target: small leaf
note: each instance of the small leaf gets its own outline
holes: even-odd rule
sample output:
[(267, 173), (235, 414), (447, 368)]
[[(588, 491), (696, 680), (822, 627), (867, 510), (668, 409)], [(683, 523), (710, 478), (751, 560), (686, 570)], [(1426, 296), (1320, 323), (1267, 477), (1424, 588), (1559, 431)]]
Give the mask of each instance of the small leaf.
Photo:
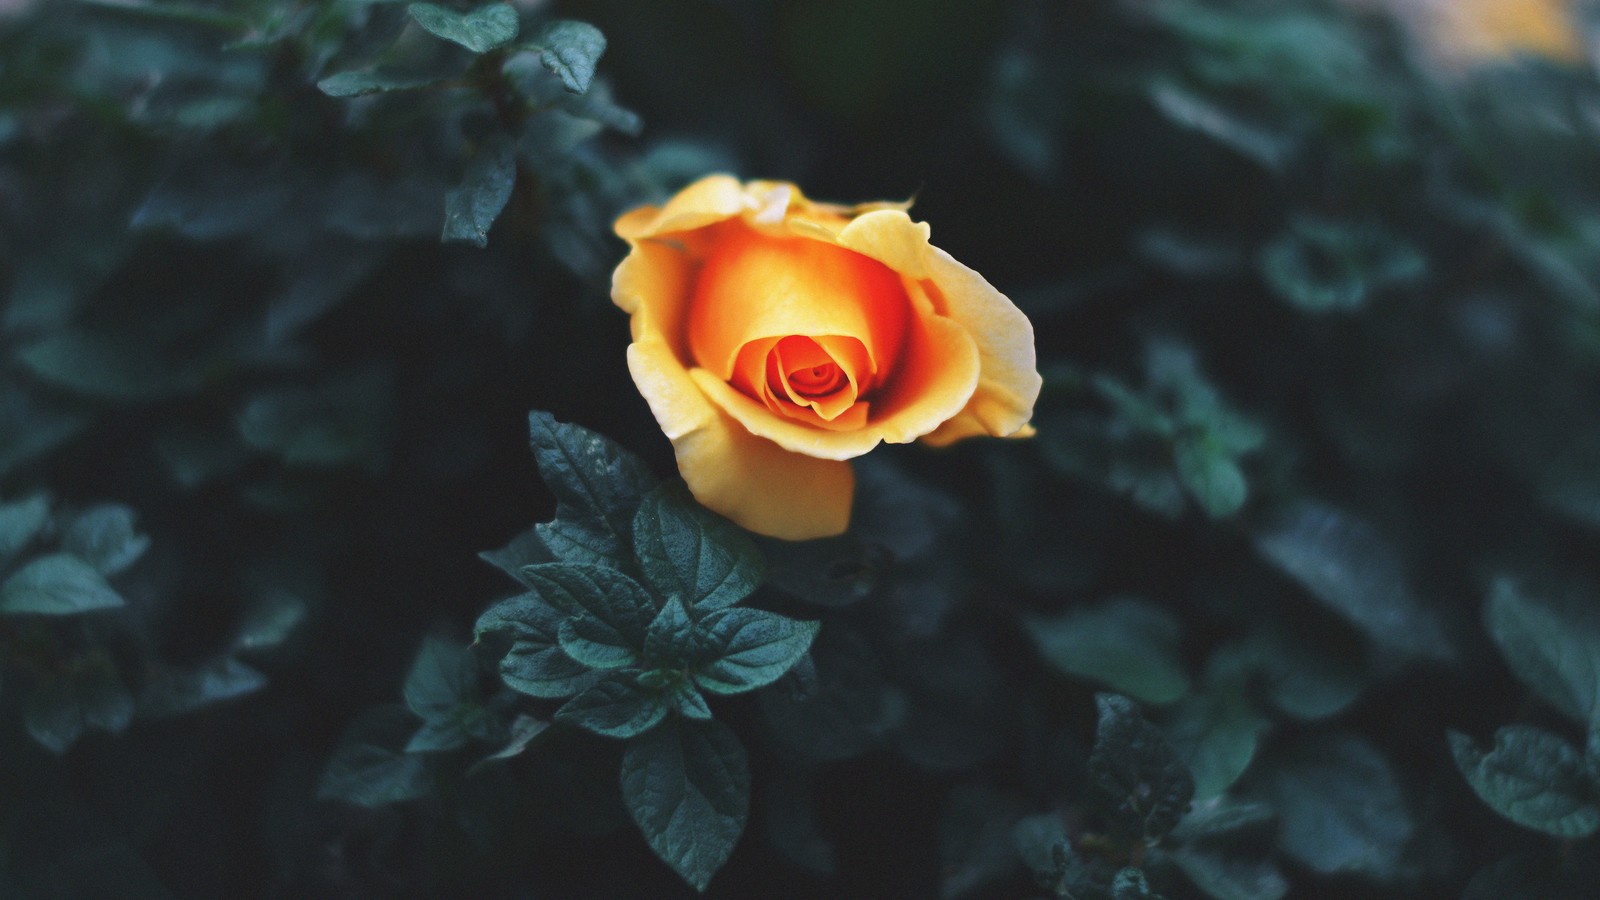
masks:
[(649, 627), (645, 644), (645, 655), (654, 665), (684, 669), (698, 667), (715, 659), (720, 652), (717, 641), (698, 623), (693, 620), (682, 602), (675, 596), (667, 601)]
[(707, 610), (723, 608), (738, 602), (760, 586), (765, 574), (765, 564), (753, 541), (740, 529), (697, 504), (677, 482), (659, 486), (644, 497), (633, 521), (634, 544), (642, 571), (651, 585), (664, 596), (679, 595), (685, 604)]
[(549, 723), (525, 714), (519, 714), (513, 719), (509, 728), (510, 738), (501, 749), (485, 757), (468, 770), (469, 775), (476, 773), (487, 764), (512, 758), (521, 754), (531, 742), (548, 728)]
[(190, 668), (158, 667), (147, 675), (139, 705), (140, 716), (161, 717), (185, 714), (221, 702), (253, 693), (267, 686), (268, 678), (259, 671), (232, 657), (222, 656), (202, 665)]
[(1267, 780), (1280, 816), (1279, 846), (1292, 858), (1320, 874), (1353, 873), (1384, 879), (1399, 872), (1403, 851), (1417, 828), (1393, 768), (1376, 749), (1359, 737), (1335, 735), (1297, 744), (1267, 768)]
[(195, 361), (166, 360), (144, 340), (132, 334), (107, 335), (61, 331), (39, 340), (15, 352), (14, 358), (40, 380), (84, 396), (117, 402), (132, 403), (164, 400), (196, 393), (204, 386), (207, 372), (204, 366)]
[(781, 677), (807, 652), (820, 627), (820, 623), (795, 620), (762, 610), (729, 607), (713, 614), (703, 622), (720, 657), (693, 673), (694, 682), (703, 689), (722, 694), (742, 693), (767, 685)]
[(1439, 660), (1449, 660), (1455, 653), (1436, 614), (1421, 604), (1407, 586), (1400, 557), (1378, 532), (1364, 521), (1336, 509), (1308, 503), (1288, 513), (1254, 537), (1258, 552), (1303, 585), (1315, 598), (1363, 630), (1373, 641), (1402, 655)]
[(403, 694), (406, 705), (415, 715), (430, 723), (449, 718), (463, 704), (477, 700), (478, 665), (470, 649), (441, 638), (429, 636), (425, 639), (409, 671), (403, 686)]
[(432, 791), (432, 783), (422, 757), (400, 751), (414, 727), (415, 720), (409, 712), (396, 703), (369, 709), (347, 728), (334, 750), (320, 781), (318, 792), (320, 798), (341, 800), (366, 807), (376, 807), (426, 796)]
[(63, 753), (87, 730), (96, 729), (117, 734), (125, 729), (133, 716), (135, 708), (134, 700), (108, 660), (93, 658), (76, 662), (65, 671), (40, 683), (28, 698), (25, 710), (25, 726), (29, 734), (42, 745), (56, 753)]
[(564, 704), (556, 713), (556, 721), (578, 726), (606, 737), (631, 738), (648, 731), (662, 721), (668, 713), (668, 702), (661, 692), (648, 690), (638, 685), (637, 670), (624, 670), (607, 674), (584, 691)]
[(504, 45), (516, 37), (519, 23), (516, 11), (506, 3), (493, 3), (464, 14), (430, 3), (413, 3), (407, 7), (409, 13), (425, 30), (438, 37), (455, 43), (475, 53), (480, 54)]
[(526, 567), (522, 573), (537, 594), (550, 606), (584, 621), (580, 635), (586, 639), (636, 652), (642, 651), (649, 626), (657, 613), (653, 599), (639, 584), (616, 570), (594, 565), (553, 563)]
[(542, 476), (556, 499), (556, 521), (539, 526), (538, 534), (556, 556), (567, 561), (606, 564), (626, 569), (632, 565), (633, 517), (643, 497), (657, 482), (640, 460), (602, 436), (581, 427), (557, 422), (549, 413), (533, 412), (529, 417), (531, 444)]
[(1140, 869), (1128, 867), (1119, 871), (1113, 880), (1111, 894), (1112, 900), (1162, 900), (1161, 896), (1150, 889), (1146, 878)]
[(29, 613), (51, 615), (68, 615), (123, 606), (125, 601), (104, 579), (95, 568), (72, 554), (58, 553), (37, 558), (13, 573), (0, 587), (0, 613)]
[(318, 89), (328, 96), (339, 98), (357, 97), (386, 92), (418, 89), (439, 83), (442, 79), (435, 77), (389, 73), (378, 71), (345, 71), (328, 76), (316, 82)]
[(479, 149), (469, 165), (461, 184), (447, 193), (445, 203), (445, 220), (441, 237), (442, 242), (470, 243), (481, 248), (487, 246), (490, 229), (511, 198), (517, 175), (516, 145), (510, 140), (490, 141)]
[(1268, 859), (1247, 858), (1229, 855), (1213, 850), (1183, 846), (1172, 852), (1170, 858), (1189, 879), (1208, 896), (1217, 900), (1280, 900), (1288, 894), (1289, 882), (1277, 865)]
[(76, 517), (67, 528), (62, 540), (62, 549), (91, 564), (103, 575), (110, 576), (122, 571), (139, 559), (149, 547), (151, 541), (147, 536), (139, 534), (134, 530), (135, 512), (124, 505), (104, 505), (92, 508)]
[(1241, 468), (1230, 453), (1213, 442), (1195, 439), (1180, 439), (1173, 448), (1179, 477), (1204, 511), (1213, 518), (1222, 518), (1233, 515), (1243, 507), (1248, 497), (1248, 486)]
[(498, 665), (502, 681), (514, 690), (536, 697), (549, 698), (567, 697), (579, 692), (594, 682), (596, 675), (589, 668), (567, 656), (558, 643), (558, 631), (567, 614), (552, 607), (538, 595), (530, 593), (505, 600), (486, 611), (476, 623), (476, 636), (481, 642), (485, 636), (508, 636), (513, 643)]
[(1513, 725), (1498, 729), (1493, 747), (1487, 754), (1479, 749), (1467, 735), (1454, 731), (1448, 732), (1449, 744), (1458, 767), (1481, 799), (1502, 816), (1522, 826), (1565, 839), (1585, 838), (1600, 829), (1600, 807), (1580, 753), (1561, 737), (1531, 726)]
[(1131, 701), (1119, 695), (1097, 694), (1098, 722), (1094, 746), (1088, 763), (1092, 795), (1104, 811), (1111, 831), (1131, 839), (1156, 843), (1176, 825), (1187, 810), (1194, 791), (1194, 780), (1160, 730), (1145, 720)]
[(627, 807), (653, 851), (696, 890), (704, 891), (715, 874), (727, 860), (744, 829), (748, 817), (750, 777), (745, 751), (732, 731), (720, 723), (674, 720), (627, 744), (622, 761), (621, 788)]
[(673, 683), (667, 697), (669, 704), (675, 712), (691, 719), (706, 720), (712, 718), (712, 712), (703, 695), (690, 681), (680, 680)]
[(597, 62), (606, 49), (607, 42), (600, 30), (584, 22), (569, 20), (559, 20), (549, 24), (532, 43), (540, 47), (540, 62), (551, 72), (559, 77), (567, 91), (581, 95), (587, 91), (593, 78)]
[(1196, 800), (1204, 800), (1222, 793), (1242, 776), (1251, 763), (1262, 735), (1270, 728), (1270, 721), (1259, 714), (1242, 694), (1226, 690), (1214, 690), (1189, 697), (1180, 703), (1165, 728), (1169, 740), (1194, 777)]
[(1152, 603), (1134, 598), (1116, 598), (1094, 607), (1073, 608), (1054, 618), (1029, 618), (1025, 624), (1046, 662), (1064, 674), (1098, 681), (1147, 703), (1164, 704), (1178, 700), (1190, 690), (1190, 682), (1178, 658), (1179, 623), (1169, 611)]
[(41, 492), (21, 501), (0, 505), (0, 565), (4, 565), (8, 560), (27, 545), (41, 530), (49, 517), (50, 503), (48, 497)]
[(1593, 615), (1582, 612), (1580, 604), (1570, 603), (1564, 607), (1538, 602), (1524, 596), (1510, 580), (1496, 581), (1483, 612), (1486, 627), (1516, 676), (1562, 713), (1593, 727), (1600, 724), (1600, 626)]
[(615, 629), (593, 617), (579, 616), (563, 621), (558, 631), (559, 644), (568, 656), (594, 669), (609, 669), (641, 664), (640, 654)]
[(1054, 812), (1025, 817), (1016, 823), (1012, 831), (1012, 841), (1017, 854), (1040, 886), (1049, 890), (1058, 884), (1065, 874), (1066, 864), (1072, 855), (1071, 844), (1062, 817)]

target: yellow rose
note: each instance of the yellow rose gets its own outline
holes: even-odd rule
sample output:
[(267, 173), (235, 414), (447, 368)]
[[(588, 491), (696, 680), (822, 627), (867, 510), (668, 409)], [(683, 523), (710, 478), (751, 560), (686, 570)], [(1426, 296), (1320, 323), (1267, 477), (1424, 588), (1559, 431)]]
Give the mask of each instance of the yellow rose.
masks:
[(884, 442), (904, 443), (919, 439), (938, 447), (972, 435), (1025, 436), (1039, 390), (1033, 331), (1028, 319), (984, 278), (929, 243), (929, 227), (908, 217), (905, 204), (875, 203), (846, 207), (807, 200), (793, 184), (712, 175), (685, 188), (662, 207), (644, 206), (622, 215), (614, 229), (632, 248), (613, 275), (613, 300), (632, 317), (629, 371), (675, 450), (680, 473), (698, 502), (753, 531), (794, 541), (836, 535), (848, 526), (855, 483), (849, 460)]

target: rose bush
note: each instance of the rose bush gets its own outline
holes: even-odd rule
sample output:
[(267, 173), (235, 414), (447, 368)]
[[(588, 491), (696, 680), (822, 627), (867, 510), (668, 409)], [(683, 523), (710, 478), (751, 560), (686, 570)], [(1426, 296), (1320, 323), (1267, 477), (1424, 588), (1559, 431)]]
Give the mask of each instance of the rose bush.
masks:
[(758, 533), (794, 540), (839, 534), (849, 523), (855, 479), (848, 461), (883, 442), (943, 445), (972, 435), (1025, 436), (1040, 387), (1031, 323), (1009, 300), (979, 275), (929, 243), (929, 227), (908, 217), (907, 204), (872, 203), (849, 207), (810, 201), (793, 184), (711, 175), (685, 188), (664, 205), (632, 209), (614, 224), (632, 250), (613, 274), (613, 300), (631, 316), (630, 372), (676, 452), (681, 475), (701, 504)]

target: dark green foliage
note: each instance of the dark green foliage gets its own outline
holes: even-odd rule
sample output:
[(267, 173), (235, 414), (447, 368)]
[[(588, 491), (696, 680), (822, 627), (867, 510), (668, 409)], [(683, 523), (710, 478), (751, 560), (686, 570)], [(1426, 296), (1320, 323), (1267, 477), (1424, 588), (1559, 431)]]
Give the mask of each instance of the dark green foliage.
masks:
[[(1367, 898), (1591, 899), (1600, 878), (1600, 199), (1594, 60), (1449, 56), (1428, 29), (1435, 12), (1470, 18), (1474, 4), (1300, 0), (903, 0), (712, 3), (698, 1), (0, 0), (0, 898), (582, 897)], [(914, 197), (940, 248), (979, 272), (1030, 315), (1045, 383), (1030, 440), (880, 447), (861, 460), (849, 532), (799, 545), (749, 534), (699, 505), (674, 474), (672, 448), (629, 378), (627, 320), (605, 296), (625, 246), (610, 230), (617, 216), (716, 171), (794, 181), (811, 197), (848, 202)], [(1593, 47), (1597, 20), (1584, 11), (1574, 47)]]

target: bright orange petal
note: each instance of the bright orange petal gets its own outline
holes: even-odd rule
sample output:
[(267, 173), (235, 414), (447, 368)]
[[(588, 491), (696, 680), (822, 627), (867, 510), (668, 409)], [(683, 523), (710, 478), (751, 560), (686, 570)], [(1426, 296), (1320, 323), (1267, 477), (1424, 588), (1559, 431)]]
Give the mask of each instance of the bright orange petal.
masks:
[(868, 426), (866, 404), (858, 403), (833, 423), (837, 428), (826, 428), (771, 411), (761, 402), (739, 391), (706, 369), (694, 368), (689, 373), (694, 382), (713, 403), (734, 418), (746, 430), (795, 453), (829, 460), (845, 460), (867, 453), (881, 441), (878, 431)]
[(914, 320), (901, 363), (879, 395), (869, 429), (889, 443), (907, 443), (933, 431), (968, 405), (982, 377), (979, 347), (967, 331), (953, 320), (924, 310)]
[(693, 496), (706, 507), (755, 532), (789, 540), (805, 540), (836, 535), (848, 528), (855, 479), (849, 463), (808, 457), (789, 452), (746, 431), (730, 417), (716, 408), (698, 389), (664, 342), (648, 339), (631, 345), (628, 352), (629, 371), (674, 448), (680, 472)]
[(655, 235), (698, 228), (739, 215), (747, 209), (746, 192), (738, 180), (729, 175), (717, 174), (702, 178), (679, 191), (662, 208), (644, 207), (625, 214), (614, 223), (614, 229), (619, 236), (630, 242)]

